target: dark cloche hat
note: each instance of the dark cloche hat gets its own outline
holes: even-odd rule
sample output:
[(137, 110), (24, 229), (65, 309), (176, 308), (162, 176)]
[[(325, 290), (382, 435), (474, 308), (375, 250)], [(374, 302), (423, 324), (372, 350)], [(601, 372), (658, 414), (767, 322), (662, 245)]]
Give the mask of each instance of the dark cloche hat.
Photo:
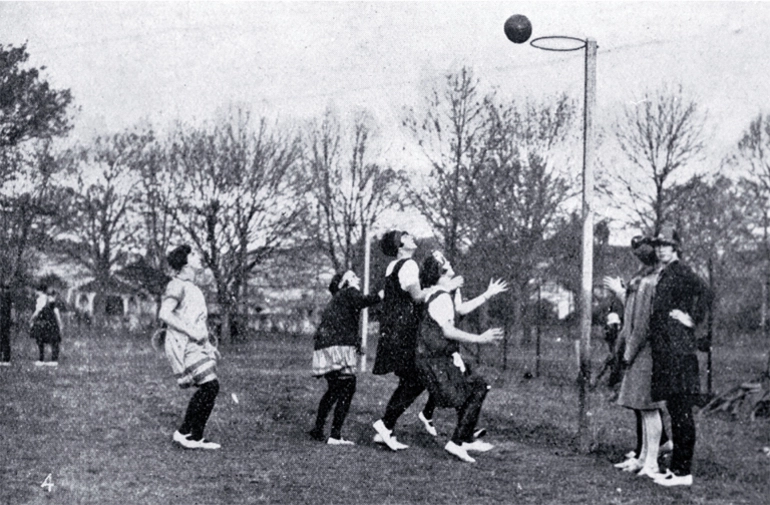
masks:
[(652, 244), (652, 239), (649, 237), (640, 236), (632, 237), (631, 245), (632, 253), (645, 265), (654, 265), (657, 259), (654, 247)]
[(664, 245), (681, 246), (681, 240), (678, 232), (673, 225), (669, 224), (662, 225), (660, 230), (657, 234), (653, 239), (653, 245)]

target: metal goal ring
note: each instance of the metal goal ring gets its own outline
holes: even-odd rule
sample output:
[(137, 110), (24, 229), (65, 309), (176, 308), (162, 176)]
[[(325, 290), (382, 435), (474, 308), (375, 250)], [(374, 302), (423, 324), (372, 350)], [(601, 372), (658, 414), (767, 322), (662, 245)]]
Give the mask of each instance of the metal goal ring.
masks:
[[(544, 36), (533, 39), (530, 43), (530, 45), (536, 48), (544, 50), (560, 52), (566, 52), (578, 50), (585, 48), (587, 44), (586, 40), (575, 37), (565, 36)], [(554, 40), (554, 39), (574, 41), (580, 43), (578, 47), (558, 48), (550, 47), (543, 45), (541, 41)]]

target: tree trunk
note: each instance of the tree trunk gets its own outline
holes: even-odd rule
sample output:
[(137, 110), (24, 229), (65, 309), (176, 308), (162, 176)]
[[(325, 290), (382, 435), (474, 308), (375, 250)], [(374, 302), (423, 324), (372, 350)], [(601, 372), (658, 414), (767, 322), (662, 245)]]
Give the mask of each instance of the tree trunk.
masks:
[(220, 322), (219, 343), (227, 345), (227, 344), (231, 343), (231, 322), (230, 318), (231, 310), (231, 306), (229, 296), (227, 295), (226, 288), (222, 287), (219, 291), (218, 301), (220, 314)]

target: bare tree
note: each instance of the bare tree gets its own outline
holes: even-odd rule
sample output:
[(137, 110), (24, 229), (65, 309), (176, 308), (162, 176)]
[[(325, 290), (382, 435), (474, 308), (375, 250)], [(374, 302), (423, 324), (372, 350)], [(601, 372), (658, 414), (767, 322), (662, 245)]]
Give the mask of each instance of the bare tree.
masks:
[(300, 166), (301, 145), (298, 138), (269, 130), (267, 120), (262, 118), (254, 129), (249, 113), (239, 109), (231, 112), (227, 119), (212, 126), (186, 130), (180, 128), (170, 149), (171, 169), (177, 172), (178, 185), (171, 205), (174, 221), (201, 252), (205, 263), (213, 274), (222, 322), (222, 338), (227, 341), (230, 336), (230, 318), (234, 310), (245, 310), (238, 302), (246, 303), (248, 277), (254, 268), (279, 249), (302, 241), (307, 212), (306, 185)]
[[(551, 102), (495, 105), (490, 101), (487, 105), (488, 118), (484, 150), (486, 154), (484, 161), (471, 167), (467, 181), (469, 238), (475, 246), (474, 264), (494, 264), (511, 283), (512, 312), (506, 312), (508, 324), (512, 323), (517, 333), (521, 331), (523, 309), (529, 299), (528, 287), (534, 276), (537, 265), (545, 259), (544, 240), (553, 230), (559, 216), (565, 213), (564, 205), (574, 192), (573, 182), (564, 164), (569, 158), (567, 146), (575, 134), (573, 127), (576, 111), (573, 101), (564, 95)], [(484, 261), (478, 262), (478, 255), (482, 256)], [(561, 160), (556, 153), (562, 151)]]
[(51, 223), (60, 212), (63, 194), (56, 181), (57, 174), (65, 170), (71, 162), (71, 154), (67, 151), (56, 152), (52, 146), (52, 142), (48, 139), (33, 143), (26, 149), (8, 149), (2, 152), (4, 166), (9, 167), (13, 176), (3, 183), (0, 202), (0, 271), (3, 278), (10, 280), (17, 285), (24, 283), (30, 268), (34, 263), (34, 251), (44, 249), (50, 241), (48, 230)]
[(94, 301), (94, 321), (98, 324), (103, 321), (105, 310), (105, 295), (115, 270), (125, 262), (130, 252), (137, 249), (138, 224), (132, 213), (136, 197), (134, 164), (140, 161), (144, 148), (153, 141), (152, 133), (147, 131), (127, 131), (108, 136), (99, 136), (88, 146), (81, 150), (78, 162), (74, 165), (68, 211), (62, 215), (56, 230), (57, 243), (67, 255), (93, 275), (96, 295)]
[(687, 189), (686, 182), (692, 174), (683, 170), (699, 159), (704, 147), (704, 130), (706, 118), (696, 102), (686, 96), (681, 86), (672, 89), (665, 86), (656, 91), (645, 93), (641, 101), (625, 107), (623, 117), (615, 125), (616, 138), (622, 151), (631, 163), (631, 167), (618, 167), (611, 175), (617, 187), (613, 193), (617, 205), (629, 212), (636, 225), (646, 230), (657, 231), (663, 222), (672, 219), (673, 204), (685, 196)]
[[(370, 160), (370, 148), (373, 129), (370, 116), (364, 112), (358, 113), (349, 132), (349, 143), (343, 140), (343, 129), (338, 119), (331, 110), (327, 110), (321, 122), (311, 125), (307, 141), (308, 163), (316, 205), (316, 240), (320, 249), (330, 258), (336, 270), (349, 269), (360, 263), (363, 252), (360, 246), (366, 233), (386, 209), (401, 208), (400, 191), (404, 183), (403, 175), (390, 168)], [(343, 150), (350, 153), (348, 158), (344, 157)]]
[(467, 215), (466, 207), (469, 174), (473, 167), (478, 166), (485, 158), (483, 138), (486, 134), (486, 101), (490, 98), (482, 96), (478, 90), (479, 81), (470, 68), (464, 67), (459, 72), (446, 74), (443, 88), (435, 87), (428, 93), (423, 110), (408, 109), (403, 124), (412, 134), (430, 163), (431, 169), (429, 176), (415, 185), (409, 193), (413, 204), (443, 239), (445, 252), (450, 261), (454, 261), (462, 243), (467, 244), (469, 225), (465, 219)]
[[(760, 325), (766, 337), (770, 329), (768, 322), (768, 297), (770, 290), (770, 241), (768, 235), (770, 223), (770, 117), (760, 112), (750, 123), (738, 143), (736, 151), (729, 160), (731, 165), (745, 170), (746, 175), (742, 176), (740, 182), (750, 196), (752, 203), (747, 210), (746, 216), (749, 218), (763, 263), (762, 281), (761, 320)], [(770, 375), (770, 354), (768, 355), (767, 374)]]

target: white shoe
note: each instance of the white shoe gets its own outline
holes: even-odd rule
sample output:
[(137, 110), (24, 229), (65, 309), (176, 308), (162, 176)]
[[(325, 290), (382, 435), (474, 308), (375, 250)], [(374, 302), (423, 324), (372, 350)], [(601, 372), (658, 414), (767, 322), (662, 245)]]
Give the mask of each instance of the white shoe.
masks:
[[(400, 450), (408, 448), (409, 446), (398, 441), (396, 436), (390, 435), (394, 445)], [(375, 443), (385, 445), (385, 442), (379, 433), (372, 438)]]
[(328, 446), (329, 445), (355, 445), (355, 443), (351, 441), (346, 440), (342, 438), (338, 439), (332, 438), (330, 437), (327, 441)]
[(210, 441), (205, 438), (197, 441), (187, 439), (187, 442), (193, 445), (189, 448), (195, 449), (216, 450), (221, 448), (220, 444)]
[(375, 435), (375, 442), (384, 444), (392, 450), (396, 451), (400, 449), (404, 449), (408, 446), (404, 446), (404, 444), (399, 444), (395, 439), (395, 437), (391, 436), (391, 431), (386, 428), (382, 420), (379, 420), (373, 424), (373, 426), (382, 441), (380, 442), (377, 441), (377, 437)]
[(693, 483), (693, 478), (691, 474), (684, 476), (678, 476), (669, 470), (667, 470), (666, 473), (659, 474), (660, 477), (653, 479), (655, 483), (665, 487), (684, 486), (691, 486)]
[(667, 442), (661, 445), (660, 446), (659, 451), (661, 454), (666, 453), (672, 452), (673, 450), (673, 442), (669, 439)]
[(58, 367), (58, 361), (48, 361), (50, 362), (45, 362), (44, 365), (52, 367)]
[(186, 448), (194, 448), (189, 439), (188, 440), (189, 435), (182, 435), (177, 429), (174, 433), (172, 438), (174, 442), (178, 443)]
[(478, 439), (470, 443), (464, 443), (460, 446), (467, 451), (486, 452), (494, 448), (493, 444)]
[(0, 366), (4, 366), (8, 367), (12, 365), (11, 364), (10, 362), (2, 361), (4, 362), (0, 362)]
[(639, 461), (634, 457), (625, 460), (619, 463), (613, 465), (614, 467), (622, 470), (628, 467), (634, 466), (638, 465), (640, 469), (641, 465)]
[(470, 456), (465, 449), (461, 446), (456, 444), (450, 440), (445, 446), (445, 450), (465, 462), (474, 463), (475, 459)]
[(435, 437), (437, 436), (437, 431), (433, 424), (433, 422), (431, 419), (427, 419), (421, 411), (418, 415), (418, 419), (422, 422), (427, 432), (431, 435)]
[(42, 361), (35, 361), (34, 364), (36, 366), (45, 366), (45, 363)]
[(621, 471), (625, 472), (634, 473), (635, 473), (641, 470), (644, 466), (642, 462), (638, 460), (634, 460), (627, 465), (621, 468)]
[(203, 439), (197, 441), (191, 440), (188, 437), (191, 435), (182, 435), (178, 430), (173, 433), (173, 440), (181, 445), (185, 448), (190, 449), (202, 449), (213, 450), (220, 449), (222, 445)]

